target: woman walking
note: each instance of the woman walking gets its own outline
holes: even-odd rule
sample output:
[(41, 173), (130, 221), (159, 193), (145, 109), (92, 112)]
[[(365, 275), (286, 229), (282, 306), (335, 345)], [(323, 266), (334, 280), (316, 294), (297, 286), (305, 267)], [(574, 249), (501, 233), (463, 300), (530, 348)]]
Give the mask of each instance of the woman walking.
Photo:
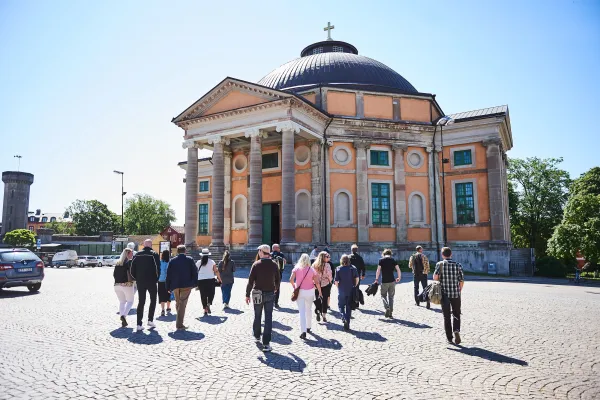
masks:
[(235, 262), (230, 258), (230, 254), (229, 250), (225, 250), (223, 254), (223, 258), (218, 265), (218, 271), (220, 275), (221, 281), (221, 287), (223, 303), (223, 309), (228, 309), (231, 296), (231, 292), (234, 281), (234, 272), (236, 271)]
[(321, 287), (318, 281), (317, 273), (310, 265), (310, 259), (307, 253), (303, 253), (292, 271), (290, 282), (294, 290), (298, 290), (297, 302), (300, 316), (301, 335), (300, 336), (301, 339), (306, 339), (306, 333), (311, 332), (312, 308), (312, 303), (315, 299), (315, 293), (314, 289), (316, 286), (319, 297), (322, 297)]
[(322, 294), (322, 298), (318, 298), (314, 301), (316, 318), (319, 322), (322, 316), (323, 322), (327, 322), (326, 316), (329, 305), (329, 301), (333, 279), (332, 274), (332, 269), (330, 263), (331, 256), (322, 250), (318, 255), (313, 267), (317, 275), (317, 279), (318, 283), (315, 289), (315, 296), (318, 296), (318, 288), (320, 287)]
[(338, 289), (338, 305), (341, 313), (345, 331), (350, 331), (350, 325), (353, 296), (353, 292), (359, 284), (359, 277), (357, 269), (350, 264), (350, 257), (344, 253), (339, 261), (341, 265), (337, 268), (334, 282)]
[(170, 258), (170, 253), (168, 250), (164, 250), (161, 254), (160, 269), (160, 274), (158, 284), (158, 294), (159, 300), (161, 307), (161, 316), (165, 316), (165, 304), (167, 308), (166, 312), (171, 314), (171, 303), (170, 294), (166, 287), (166, 283), (167, 269)]
[(209, 258), (211, 254), (208, 249), (202, 249), (201, 255), (202, 257), (196, 264), (198, 271), (198, 280), (197, 282), (202, 304), (204, 311), (204, 317), (211, 313), (210, 305), (211, 306), (214, 298), (216, 281), (215, 280), (215, 274), (219, 282), (221, 282), (221, 278), (216, 264), (213, 260)]
[(125, 248), (115, 266), (113, 274), (114, 280), (114, 289), (119, 301), (119, 313), (122, 327), (126, 327), (128, 326), (126, 318), (134, 302), (134, 282), (130, 273), (131, 263), (133, 256), (133, 252), (130, 248)]

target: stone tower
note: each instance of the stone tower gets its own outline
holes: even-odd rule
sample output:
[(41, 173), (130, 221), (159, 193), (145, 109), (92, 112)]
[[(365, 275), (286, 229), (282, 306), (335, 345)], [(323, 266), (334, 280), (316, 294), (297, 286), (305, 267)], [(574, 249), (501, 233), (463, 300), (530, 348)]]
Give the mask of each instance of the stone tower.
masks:
[(2, 230), (0, 236), (3, 238), (6, 233), (16, 229), (26, 229), (27, 225), (28, 210), (29, 206), (30, 187), (34, 180), (34, 175), (30, 173), (11, 171), (6, 171), (2, 173), (2, 180), (4, 183), (4, 196), (2, 218)]

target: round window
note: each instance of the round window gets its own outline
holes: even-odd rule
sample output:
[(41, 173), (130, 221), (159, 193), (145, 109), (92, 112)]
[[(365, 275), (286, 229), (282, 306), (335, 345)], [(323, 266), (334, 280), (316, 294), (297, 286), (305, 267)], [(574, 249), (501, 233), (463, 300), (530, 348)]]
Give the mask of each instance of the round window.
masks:
[(306, 146), (299, 146), (295, 151), (295, 160), (298, 165), (303, 165), (307, 164), (310, 159), (310, 151), (308, 147)]
[(238, 155), (234, 160), (233, 164), (235, 171), (239, 173), (244, 171), (246, 169), (247, 165), (247, 158), (243, 155)]
[(351, 158), (351, 154), (349, 150), (345, 147), (344, 146), (340, 146), (335, 148), (333, 156), (335, 162), (340, 165), (346, 165), (350, 162)]
[(421, 167), (423, 164), (423, 158), (420, 152), (414, 150), (408, 153), (407, 159), (408, 163), (411, 167), (416, 169)]

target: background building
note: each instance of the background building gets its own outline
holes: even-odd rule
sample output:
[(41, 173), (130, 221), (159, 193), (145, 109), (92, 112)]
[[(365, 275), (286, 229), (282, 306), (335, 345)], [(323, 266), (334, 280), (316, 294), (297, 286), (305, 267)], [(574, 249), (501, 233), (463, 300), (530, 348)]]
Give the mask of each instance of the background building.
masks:
[(2, 172), (2, 180), (4, 183), (4, 194), (2, 218), (2, 228), (0, 236), (3, 238), (6, 233), (16, 229), (27, 229), (27, 221), (30, 192), (30, 187), (34, 180), (34, 175), (26, 172), (8, 171)]

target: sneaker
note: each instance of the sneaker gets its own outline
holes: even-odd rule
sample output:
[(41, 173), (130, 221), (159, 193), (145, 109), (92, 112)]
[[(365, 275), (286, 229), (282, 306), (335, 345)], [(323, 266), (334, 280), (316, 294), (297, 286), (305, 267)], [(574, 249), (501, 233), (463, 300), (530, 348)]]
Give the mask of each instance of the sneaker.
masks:
[(419, 301), (415, 301), (415, 305), (418, 306), (420, 306), (420, 302)]
[(455, 340), (454, 341), (456, 345), (459, 345), (461, 343), (461, 339), (460, 334), (457, 330), (455, 333), (454, 331), (454, 336)]
[(430, 301), (427, 301), (426, 308), (429, 309), (431, 308), (430, 303)]
[(208, 314), (211, 314), (211, 311), (210, 306), (207, 306), (207, 310)]
[(304, 331), (302, 334), (301, 332), (300, 338), (304, 340), (306, 339), (306, 334)]
[(208, 313), (206, 309), (204, 312), (204, 317), (208, 316)]
[(167, 308), (166, 312), (167, 310), (167, 313), (171, 313), (171, 308)]
[(165, 310), (162, 310), (161, 312), (161, 316), (164, 317), (165, 315)]
[(316, 313), (316, 319), (319, 323), (321, 319), (321, 317), (320, 313)]
[(120, 318), (122, 325), (123, 328), (128, 326), (128, 324), (126, 320), (125, 316), (121, 316)]
[(263, 352), (271, 352), (272, 350), (271, 346), (267, 344), (268, 345), (264, 345), (262, 349)]
[(324, 314), (322, 315), (323, 321), (323, 322), (327, 322), (326, 315)]
[(141, 331), (145, 328), (141, 325), (137, 325), (136, 329), (137, 331)]
[(389, 319), (393, 319), (393, 311), (391, 310), (389, 310), (388, 317)]
[(147, 324), (149, 328), (156, 328), (156, 324), (152, 321), (148, 321), (148, 324)]
[(452, 340), (451, 339), (447, 339), (447, 344), (452, 345), (454, 344)]
[(254, 338), (257, 343), (259, 343), (261, 342), (261, 340), (260, 336), (256, 337), (255, 335)]
[(344, 329), (345, 331), (349, 331), (350, 330), (349, 326), (349, 322), (345, 321), (344, 322)]
[(274, 306), (276, 308), (280, 308), (279, 304), (277, 303), (275, 303)]
[(312, 333), (311, 328), (307, 328), (307, 333)]
[(223, 310), (230, 308), (229, 307), (227, 303), (226, 302), (223, 306)]
[(389, 316), (389, 310), (390, 309), (386, 308), (385, 313), (385, 317), (388, 318)]

